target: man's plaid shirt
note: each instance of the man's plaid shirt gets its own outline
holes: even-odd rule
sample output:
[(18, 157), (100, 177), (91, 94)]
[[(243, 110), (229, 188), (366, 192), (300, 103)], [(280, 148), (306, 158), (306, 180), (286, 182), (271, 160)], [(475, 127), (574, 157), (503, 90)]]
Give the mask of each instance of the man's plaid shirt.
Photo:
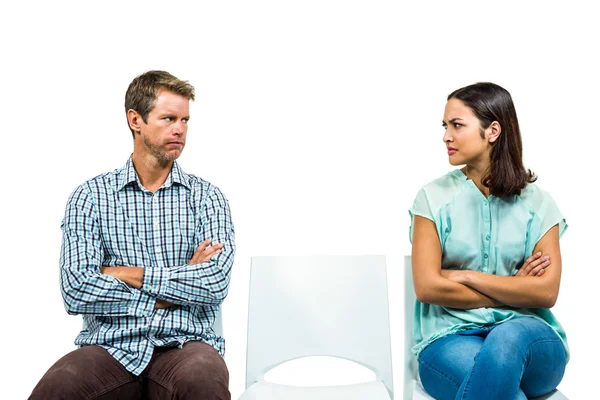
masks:
[[(212, 327), (220, 304), (226, 296), (235, 252), (234, 231), (227, 200), (218, 188), (195, 176), (184, 173), (176, 162), (165, 183), (153, 194), (140, 184), (131, 157), (123, 168), (96, 177), (79, 186), (69, 198), (62, 226), (63, 238), (60, 262), (60, 282), (65, 306), (69, 314), (83, 314), (83, 329), (74, 341), (78, 346), (97, 345), (104, 348), (132, 373), (139, 375), (146, 367), (156, 346), (181, 346), (188, 341), (203, 341), (214, 347), (220, 354), (224, 355), (224, 340), (213, 332)], [(116, 278), (100, 273), (100, 266), (135, 266), (144, 268), (143, 286), (139, 289), (133, 288)], [(190, 265), (188, 263), (199, 244), (206, 239), (212, 239), (213, 244), (222, 243), (224, 247), (222, 252), (209, 261)], [(153, 309), (158, 297), (176, 305), (165, 309)]]

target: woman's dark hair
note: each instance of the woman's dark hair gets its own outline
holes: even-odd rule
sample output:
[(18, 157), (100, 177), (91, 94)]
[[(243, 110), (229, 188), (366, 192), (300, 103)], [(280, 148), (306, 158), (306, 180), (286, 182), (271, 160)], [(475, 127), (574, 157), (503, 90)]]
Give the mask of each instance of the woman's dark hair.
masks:
[(480, 122), (483, 137), (483, 130), (489, 127), (492, 122), (497, 121), (501, 127), (501, 133), (496, 141), (492, 145), (490, 166), (482, 178), (482, 184), (490, 189), (490, 194), (500, 198), (511, 195), (519, 195), (522, 189), (528, 184), (536, 181), (537, 177), (531, 170), (525, 169), (522, 159), (522, 140), (515, 108), (510, 93), (503, 88), (495, 84), (487, 82), (481, 82), (458, 89), (448, 96), (447, 100), (454, 98), (460, 100), (473, 111)]

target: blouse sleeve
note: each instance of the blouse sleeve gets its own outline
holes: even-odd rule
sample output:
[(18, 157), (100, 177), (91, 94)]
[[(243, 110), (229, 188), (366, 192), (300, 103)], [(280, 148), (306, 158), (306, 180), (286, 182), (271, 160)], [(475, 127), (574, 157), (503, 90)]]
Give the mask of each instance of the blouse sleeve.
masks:
[(409, 210), (409, 214), (411, 218), (411, 224), (409, 230), (409, 238), (412, 244), (412, 242), (414, 219), (415, 216), (420, 216), (429, 219), (435, 223), (433, 212), (432, 210), (433, 208), (424, 189), (421, 189), (418, 193), (414, 201), (412, 206)]
[(532, 254), (536, 245), (549, 230), (556, 225), (558, 225), (559, 233), (559, 237), (562, 237), (568, 226), (565, 219), (552, 198), (548, 193), (544, 192), (544, 196), (539, 203), (540, 205), (536, 213), (529, 233), (528, 254)]

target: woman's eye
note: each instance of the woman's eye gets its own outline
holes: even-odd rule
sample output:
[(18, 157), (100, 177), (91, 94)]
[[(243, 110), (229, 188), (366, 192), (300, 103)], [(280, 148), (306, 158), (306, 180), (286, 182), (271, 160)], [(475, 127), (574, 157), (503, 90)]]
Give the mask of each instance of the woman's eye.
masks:
[(453, 123), (454, 128), (456, 128), (456, 129), (462, 126), (462, 124), (458, 123)]

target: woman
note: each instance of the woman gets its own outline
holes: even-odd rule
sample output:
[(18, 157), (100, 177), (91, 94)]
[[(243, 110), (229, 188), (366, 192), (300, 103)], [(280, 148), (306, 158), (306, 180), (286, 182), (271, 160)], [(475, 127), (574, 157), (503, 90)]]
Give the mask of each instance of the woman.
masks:
[(510, 94), (504, 89), (492, 83), (479, 83), (456, 90), (448, 96), (443, 122), (445, 132), (443, 137), (451, 165), (465, 165), (426, 185), (418, 194), (410, 211), (414, 286), (418, 300), (415, 309), (414, 353), (418, 356), (421, 381), (427, 392), (438, 399), (523, 399), (540, 396), (554, 390), (562, 378), (569, 355), (564, 331), (549, 309), (555, 304), (559, 290), (561, 271), (559, 239), (567, 227), (565, 220), (549, 195), (534, 185), (535, 175), (523, 167), (521, 137), (515, 109)]

